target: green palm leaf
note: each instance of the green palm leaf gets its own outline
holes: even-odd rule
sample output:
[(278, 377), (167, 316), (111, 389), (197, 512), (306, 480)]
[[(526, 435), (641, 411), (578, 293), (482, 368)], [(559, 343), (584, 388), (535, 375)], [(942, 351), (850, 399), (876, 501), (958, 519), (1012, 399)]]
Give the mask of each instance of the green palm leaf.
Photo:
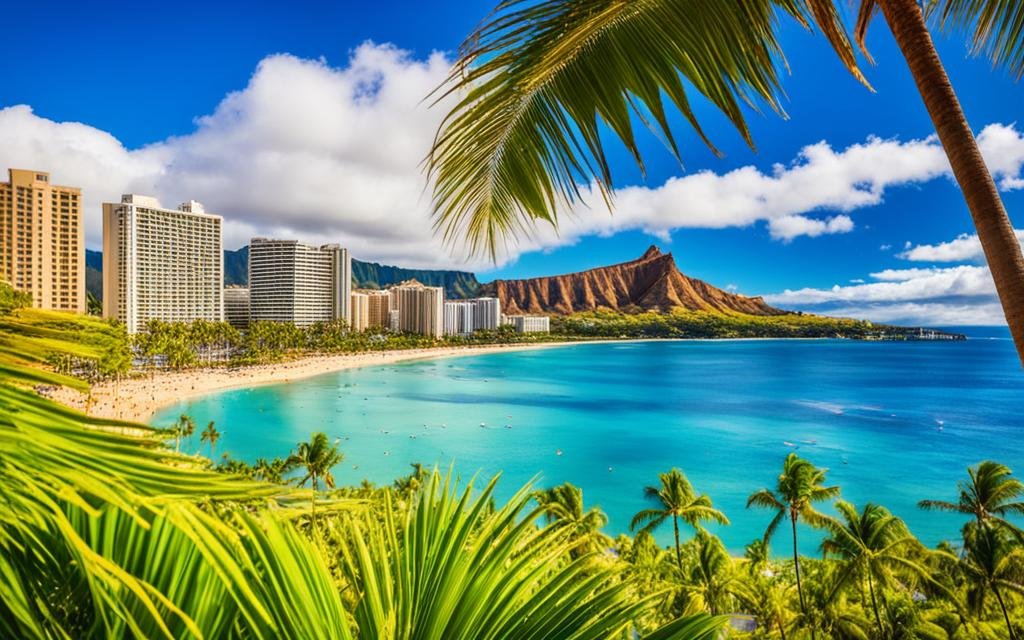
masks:
[(929, 14), (935, 18), (943, 29), (967, 31), (970, 35), (974, 50), (987, 56), (996, 64), (1005, 65), (1018, 80), (1024, 77), (1024, 3), (1005, 0), (932, 0), (928, 4)]
[[(450, 478), (435, 472), (426, 476), (416, 502), (400, 522), (386, 507), (383, 526), (371, 515), (351, 515), (345, 525), (355, 533), (343, 550), (345, 576), (358, 595), (354, 614), (361, 638), (476, 638), (480, 639), (551, 638), (607, 638), (629, 629), (633, 620), (650, 609), (661, 594), (647, 594), (637, 600), (614, 568), (593, 564), (594, 553), (570, 559), (569, 552), (575, 544), (566, 527), (535, 525), (544, 508), (527, 509), (533, 493), (528, 486), (521, 489), (503, 506), (495, 510), (488, 509), (497, 477), (476, 494), (471, 484), (460, 492)], [(725, 621), (704, 617), (678, 623), (661, 637), (684, 638), (711, 638)]]
[(699, 124), (689, 96), (695, 91), (718, 108), (753, 146), (741, 105), (782, 112), (778, 69), (784, 64), (775, 33), (780, 12), (806, 24), (817, 23), (847, 66), (860, 78), (846, 31), (833, 2), (826, 0), (784, 0), (745, 2), (654, 0), (547, 0), (543, 1), (507, 0), (467, 40), (452, 74), (438, 92), (439, 99), (454, 97), (457, 103), (441, 125), (427, 163), (434, 180), (435, 223), (447, 242), (467, 240), (470, 252), (496, 255), (512, 236), (527, 235), (538, 220), (557, 225), (558, 211), (581, 197), (580, 183), (592, 183), (606, 200), (610, 198), (614, 179), (603, 147), (609, 133), (623, 144), (643, 171), (634, 125), (637, 119), (661, 136), (672, 153), (679, 158), (677, 139), (669, 125), (668, 107), (678, 110), (705, 144), (712, 145)]

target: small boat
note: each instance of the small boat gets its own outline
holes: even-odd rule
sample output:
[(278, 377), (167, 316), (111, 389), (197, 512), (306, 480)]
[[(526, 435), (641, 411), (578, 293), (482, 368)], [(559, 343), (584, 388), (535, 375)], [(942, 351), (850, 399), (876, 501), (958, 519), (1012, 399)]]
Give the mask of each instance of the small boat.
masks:
[(482, 427), (486, 427), (486, 423), (485, 422), (481, 422), (479, 426)]
[(786, 446), (790, 447), (794, 447), (798, 446), (794, 443), (789, 441), (783, 441), (783, 444)]
[(561, 456), (563, 453), (561, 449), (556, 449), (556, 454), (557, 456)]

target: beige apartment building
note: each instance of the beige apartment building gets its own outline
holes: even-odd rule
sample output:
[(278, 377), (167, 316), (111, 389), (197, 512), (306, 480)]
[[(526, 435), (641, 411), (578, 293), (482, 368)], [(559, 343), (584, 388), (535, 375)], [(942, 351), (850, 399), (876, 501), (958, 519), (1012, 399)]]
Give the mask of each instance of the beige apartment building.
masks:
[(223, 318), (223, 276), (222, 217), (205, 212), (200, 202), (189, 201), (174, 209), (164, 209), (156, 198), (126, 193), (119, 203), (103, 203), (103, 308), (105, 317), (115, 318), (124, 323), (129, 334), (144, 330), (150, 320), (189, 322), (198, 319), (220, 322)]
[(398, 331), (441, 337), (444, 323), (444, 287), (429, 287), (414, 280), (405, 282), (391, 289), (391, 296), (398, 312)]
[(351, 303), (350, 313), (351, 323), (351, 327), (353, 331), (363, 331), (369, 327), (369, 294), (358, 292), (352, 292), (350, 297)]
[(368, 297), (368, 326), (387, 328), (389, 327), (389, 312), (393, 309), (392, 302), (392, 298), (389, 291), (385, 290), (369, 291), (365, 292)]
[(84, 313), (86, 309), (84, 227), (82, 217), (80, 188), (51, 185), (49, 173), (32, 170), (8, 169), (9, 181), (0, 185), (0, 278), (18, 290), (31, 294), (33, 306), (37, 308)]

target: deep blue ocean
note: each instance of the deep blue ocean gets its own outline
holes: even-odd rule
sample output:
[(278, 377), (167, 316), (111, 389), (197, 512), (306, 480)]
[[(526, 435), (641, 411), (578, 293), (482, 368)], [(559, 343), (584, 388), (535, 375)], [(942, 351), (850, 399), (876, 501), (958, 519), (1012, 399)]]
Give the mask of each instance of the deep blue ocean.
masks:
[[(734, 552), (761, 535), (772, 514), (744, 508), (747, 495), (761, 487), (773, 487), (784, 457), (793, 450), (828, 470), (828, 482), (842, 487), (842, 497), (859, 505), (870, 500), (892, 509), (927, 545), (956, 537), (963, 518), (920, 511), (915, 504), (923, 498), (955, 500), (957, 482), (966, 477), (966, 467), (986, 459), (1000, 460), (1024, 476), (1024, 373), (1004, 328), (959, 328), (972, 338), (963, 342), (879, 343), (829, 340), (674, 341), (586, 344), (527, 351), (427, 360), (349, 370), (285, 384), (224, 392), (165, 408), (153, 424), (166, 424), (185, 411), (201, 426), (212, 419), (224, 433), (218, 450), (252, 462), (257, 457), (286, 456), (296, 443), (319, 429), (340, 442), (346, 460), (334, 470), (338, 483), (387, 482), (410, 471), (413, 462), (454, 468), (463, 479), (502, 472), (499, 498), (534, 478), (541, 487), (569, 481), (583, 488), (585, 502), (609, 514), (608, 534), (625, 533), (632, 515), (646, 506), (641, 489), (657, 482), (658, 473), (677, 466), (730, 517), (731, 526), (713, 528)], [(815, 553), (818, 537), (806, 531), (801, 546), (804, 553)], [(786, 553), (785, 535), (772, 543), (777, 552)], [(658, 539), (668, 544), (672, 529), (667, 526)]]

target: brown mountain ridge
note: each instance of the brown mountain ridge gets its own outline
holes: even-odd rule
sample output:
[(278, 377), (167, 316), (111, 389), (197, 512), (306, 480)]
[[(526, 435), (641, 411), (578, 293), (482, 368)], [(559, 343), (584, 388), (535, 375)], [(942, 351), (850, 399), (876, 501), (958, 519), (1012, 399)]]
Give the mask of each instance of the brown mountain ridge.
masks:
[(627, 312), (648, 311), (669, 311), (676, 308), (698, 311), (730, 312), (766, 316), (789, 313), (770, 306), (760, 297), (749, 297), (730, 293), (680, 272), (671, 253), (663, 253), (653, 244), (640, 258), (632, 261), (570, 274), (518, 280), (497, 280), (484, 285), (481, 294), (499, 297), (505, 314), (554, 314), (567, 315), (578, 312), (604, 309)]

